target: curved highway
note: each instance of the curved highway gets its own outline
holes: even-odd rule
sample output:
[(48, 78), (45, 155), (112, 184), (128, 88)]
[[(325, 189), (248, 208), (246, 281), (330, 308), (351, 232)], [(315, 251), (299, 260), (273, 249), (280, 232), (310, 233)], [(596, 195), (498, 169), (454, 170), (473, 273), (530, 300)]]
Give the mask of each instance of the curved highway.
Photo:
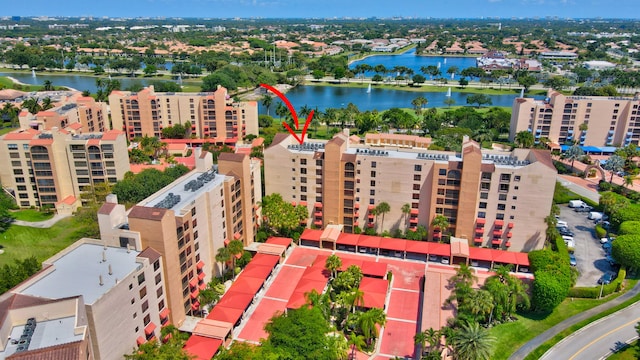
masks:
[(610, 354), (622, 346), (638, 337), (635, 327), (640, 320), (640, 302), (637, 302), (632, 305), (586, 326), (572, 334), (558, 343), (546, 352), (540, 359), (545, 360), (565, 359), (570, 360), (589, 360), (606, 358)]

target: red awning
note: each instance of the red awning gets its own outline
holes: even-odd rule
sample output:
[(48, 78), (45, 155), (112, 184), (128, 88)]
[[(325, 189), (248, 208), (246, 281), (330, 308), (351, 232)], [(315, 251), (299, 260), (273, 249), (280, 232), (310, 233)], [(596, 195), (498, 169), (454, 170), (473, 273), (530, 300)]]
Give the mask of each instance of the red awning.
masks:
[(229, 239), (225, 239), (224, 241), (224, 245), (227, 246), (229, 245), (230, 241)]
[[(322, 230), (306, 229), (305, 229), (301, 235), (299, 240), (302, 240), (319, 241), (320, 237), (321, 236), (323, 231)], [(320, 223), (321, 225), (321, 220)]]
[(355, 203), (354, 206), (355, 209), (359, 209), (360, 208), (360, 204), (359, 203)]
[(494, 230), (493, 233), (494, 236), (502, 236), (502, 230)]
[(474, 240), (475, 243), (482, 243), (483, 241), (483, 239), (478, 237), (477, 236)]
[(517, 253), (514, 253), (517, 265), (525, 266), (529, 266), (529, 262), (528, 255), (527, 253), (515, 252)]
[(184, 348), (187, 353), (192, 356), (197, 360), (208, 360), (214, 357), (218, 350), (221, 346), (224, 340), (218, 339), (210, 338), (197, 335), (192, 335), (185, 344)]
[(512, 232), (508, 232), (507, 234), (507, 238), (511, 238), (512, 236)]
[(475, 232), (478, 233), (482, 234), (484, 231), (484, 229), (482, 228), (477, 228), (476, 227)]
[(199, 287), (200, 290), (204, 290), (207, 286), (207, 285), (206, 283), (202, 283)]
[(199, 261), (196, 265), (197, 269), (199, 270), (203, 268), (205, 264), (204, 263), (203, 261)]
[(374, 227), (374, 223), (372, 222), (368, 222), (367, 225), (367, 227), (372, 228)]
[(189, 285), (192, 287), (196, 287), (198, 281), (197, 278), (193, 277), (195, 278), (193, 278), (189, 281)]
[(508, 240), (505, 244), (506, 247), (510, 247), (511, 246), (511, 242), (509, 241)]
[(191, 307), (193, 311), (195, 311), (199, 309), (199, 304), (200, 306), (199, 302), (194, 302), (196, 303), (191, 304)]
[(323, 206), (323, 204), (319, 202), (316, 202), (314, 206), (314, 207), (318, 208), (322, 208)]
[(159, 314), (160, 318), (167, 318), (170, 312), (169, 308), (164, 308)]
[(138, 346), (139, 346), (145, 343), (147, 341), (141, 336), (139, 336), (136, 340)]
[(373, 219), (374, 217), (374, 215), (370, 213), (369, 212), (368, 217), (369, 219)]
[(297, 205), (296, 201), (291, 201), (291, 205), (295, 207)]
[(389, 238), (382, 238), (380, 242), (379, 248), (384, 249), (396, 251), (400, 251), (404, 252), (406, 248), (406, 240), (401, 239)]
[(514, 223), (513, 222), (509, 222), (508, 224), (508, 228), (513, 228), (514, 227)]
[(315, 222), (314, 220), (314, 225), (318, 226), (322, 226), (322, 220), (316, 220)]
[(205, 273), (203, 272), (198, 275), (198, 279), (201, 280), (205, 277)]
[(484, 218), (478, 218), (476, 221), (477, 224), (484, 224), (486, 223), (486, 219)]
[(320, 211), (318, 211), (314, 213), (314, 216), (317, 217), (322, 217), (322, 212)]
[(194, 291), (191, 292), (190, 297), (193, 299), (197, 299), (198, 296), (200, 291), (199, 288), (195, 288)]
[(500, 245), (501, 241), (500, 239), (494, 239), (493, 241), (492, 239), (492, 244), (495, 245)]
[(387, 273), (387, 268), (388, 270), (387, 264), (378, 262), (368, 261), (363, 261), (361, 267), (360, 265), (362, 271), (365, 276), (380, 277), (384, 277)]
[(442, 237), (442, 233), (440, 232), (435, 232), (433, 235), (434, 238), (440, 238)]
[(417, 209), (411, 209), (410, 214), (415, 215), (419, 214), (419, 210)]
[(240, 239), (241, 235), (240, 233), (236, 232), (234, 235), (234, 239), (236, 240)]
[(377, 236), (375, 236), (361, 235), (358, 242), (358, 246), (363, 247), (375, 248), (379, 248), (380, 247), (381, 237)]
[(218, 303), (220, 306), (238, 309), (245, 311), (249, 307), (253, 300), (254, 295), (250, 294), (246, 294), (237, 292), (227, 292)]
[(415, 218), (410, 218), (409, 222), (412, 223), (417, 223), (418, 221), (418, 219), (414, 217)]
[(470, 247), (472, 248), (469, 248), (469, 259), (474, 260), (486, 261), (491, 262), (493, 261), (493, 252), (498, 250), (493, 250), (485, 248), (474, 247)]
[(152, 322), (151, 322), (145, 327), (144, 331), (146, 335), (149, 335), (153, 333), (156, 328), (156, 325)]
[(449, 244), (433, 243), (429, 243), (429, 255), (450, 256), (451, 254), (451, 248)]
[(337, 244), (354, 246), (358, 244), (358, 242), (360, 235), (358, 234), (340, 233), (340, 234), (336, 242)]
[(235, 324), (242, 316), (244, 310), (224, 307), (217, 305), (213, 307), (213, 308), (207, 317), (207, 319), (227, 322), (233, 324)]
[(300, 201), (299, 205), (303, 206), (307, 206), (307, 202), (305, 201)]
[(495, 220), (494, 224), (496, 224), (494, 225), (500, 227), (504, 225), (504, 221), (502, 220)]
[(429, 252), (429, 242), (421, 241), (407, 241), (406, 250), (408, 252), (416, 253), (421, 254), (428, 254)]
[(375, 209), (375, 205), (371, 204), (369, 205), (368, 206), (368, 210), (370, 211), (374, 209)]

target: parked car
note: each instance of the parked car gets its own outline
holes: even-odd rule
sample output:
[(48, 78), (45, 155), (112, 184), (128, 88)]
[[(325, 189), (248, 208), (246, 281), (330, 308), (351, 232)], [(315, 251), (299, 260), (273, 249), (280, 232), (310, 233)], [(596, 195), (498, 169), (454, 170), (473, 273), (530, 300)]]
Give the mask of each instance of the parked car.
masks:
[(598, 221), (603, 219), (604, 214), (601, 212), (595, 212), (591, 211), (593, 212), (589, 212), (588, 217), (588, 219)]
[(611, 242), (607, 242), (603, 244), (602, 247), (606, 254), (610, 254), (610, 253), (612, 246)]
[(559, 233), (564, 236), (571, 236), (571, 237), (575, 236), (575, 233), (567, 228), (568, 227), (558, 228)]
[(437, 262), (438, 260), (438, 256), (436, 255), (429, 255), (429, 261)]
[(575, 244), (573, 240), (566, 240), (564, 241), (566, 245), (569, 249), (575, 249)]
[(574, 211), (577, 212), (591, 212), (593, 209), (594, 208), (590, 206), (586, 206), (584, 207), (580, 207), (574, 208)]
[(609, 263), (612, 267), (613, 266), (617, 265), (617, 263), (614, 258), (610, 255), (608, 255), (607, 254), (606, 259)]
[(447, 256), (443, 256), (441, 260), (441, 263), (444, 264), (450, 264), (450, 258)]
[(577, 208), (589, 206), (583, 201), (581, 200), (570, 200), (568, 206), (571, 208)]
[(561, 220), (557, 220), (556, 225), (556, 227), (560, 228), (561, 227), (568, 227), (568, 223), (565, 221)]
[(604, 274), (598, 279), (598, 284), (602, 284), (606, 285), (611, 283), (616, 277), (616, 274), (612, 272), (608, 272)]
[(572, 266), (577, 266), (577, 260), (574, 254), (569, 254), (570, 264)]

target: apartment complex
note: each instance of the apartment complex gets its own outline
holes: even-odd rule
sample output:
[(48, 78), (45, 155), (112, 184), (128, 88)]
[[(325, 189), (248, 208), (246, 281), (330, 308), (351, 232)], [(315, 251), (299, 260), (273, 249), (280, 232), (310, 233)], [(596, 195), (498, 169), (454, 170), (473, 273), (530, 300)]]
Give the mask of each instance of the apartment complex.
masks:
[(63, 96), (55, 107), (39, 112), (34, 115), (24, 109), (19, 115), (20, 127), (23, 129), (31, 128), (37, 130), (51, 130), (56, 127), (62, 129), (69, 127), (75, 131), (83, 133), (105, 132), (111, 128), (108, 117), (108, 111), (107, 104), (102, 102), (97, 102), (91, 97), (87, 97), (83, 96), (79, 93), (73, 93), (69, 96)]
[(161, 253), (164, 264), (168, 306), (171, 311), (171, 322), (177, 326), (181, 326), (187, 315), (200, 314), (200, 305), (198, 299), (199, 291), (204, 289), (214, 274), (219, 274), (221, 264), (215, 262), (215, 256), (219, 248), (226, 246), (232, 240), (239, 240), (248, 245), (253, 242), (260, 215), (257, 201), (261, 200), (260, 162), (241, 154), (221, 154), (218, 159), (217, 171), (213, 165), (211, 153), (201, 153), (196, 148), (196, 169), (134, 206), (127, 214), (123, 205), (119, 205), (114, 197), (110, 197), (100, 210), (98, 216), (103, 242), (117, 246), (131, 246), (138, 249), (150, 247)]
[(84, 187), (103, 182), (114, 183), (123, 178), (125, 173), (130, 170), (125, 134), (119, 131), (111, 130), (103, 133), (75, 134), (70, 130), (54, 128), (49, 131), (42, 131), (31, 129), (15, 131), (0, 137), (0, 183), (15, 195), (17, 204), (21, 207), (42, 206), (54, 206), (60, 211), (74, 210), (79, 204), (80, 194)]
[(531, 98), (516, 98), (513, 103), (510, 130), (510, 141), (514, 140), (517, 133), (523, 131), (533, 132), (536, 142), (543, 138), (548, 138), (552, 143), (559, 144), (575, 143), (584, 146), (625, 146), (631, 144), (638, 145), (640, 140), (640, 98), (581, 96), (566, 96), (556, 91), (550, 90), (545, 100), (538, 100)]
[(213, 93), (156, 93), (152, 85), (136, 93), (124, 91), (113, 91), (109, 97), (113, 129), (124, 130), (129, 140), (139, 137), (148, 136), (162, 138), (162, 129), (173, 125), (191, 123), (191, 134), (199, 138), (211, 139), (211, 142), (232, 144), (250, 134), (258, 136), (258, 107), (256, 101), (236, 102), (229, 96), (226, 88), (220, 87)]
[[(429, 229), (429, 240), (438, 240), (443, 234), (437, 229), (432, 229), (430, 225), (435, 215), (444, 215), (449, 221), (448, 234), (468, 240), (471, 245), (526, 251), (542, 248), (546, 226), (544, 220), (551, 209), (556, 173), (548, 151), (523, 149), (504, 152), (481, 150), (478, 144), (465, 139), (461, 153), (437, 151), (402, 147), (374, 147), (350, 143), (348, 135), (339, 134), (329, 141), (308, 141), (301, 145), (289, 134), (277, 134), (271, 146), (265, 152), (265, 184), (267, 194), (278, 193), (286, 200), (308, 207), (310, 225), (322, 227), (332, 224), (343, 224), (345, 233), (360, 229), (373, 228), (378, 232), (396, 229), (415, 229), (419, 224)], [(372, 210), (383, 201), (390, 205), (390, 212), (376, 216)], [(404, 204), (409, 204), (409, 212), (402, 211)]]
[[(122, 359), (125, 354), (130, 354), (137, 345), (160, 336), (160, 327), (169, 323), (163, 275), (163, 263), (159, 253), (149, 247), (141, 252), (127, 248), (106, 246), (101, 240), (82, 239), (43, 263), (43, 270), (12, 289), (8, 294), (15, 299), (22, 299), (26, 306), (14, 310), (11, 316), (3, 319), (0, 329), (5, 335), (10, 329), (11, 339), (21, 339), (20, 332), (31, 323), (34, 328), (30, 342), (25, 348), (19, 350), (11, 340), (4, 350), (17, 352), (15, 360), (34, 351), (54, 351), (56, 346), (69, 343), (75, 344), (76, 351), (82, 351), (82, 359)], [(38, 355), (32, 359), (44, 358), (42, 353)], [(66, 358), (63, 356), (54, 356), (50, 358)]]

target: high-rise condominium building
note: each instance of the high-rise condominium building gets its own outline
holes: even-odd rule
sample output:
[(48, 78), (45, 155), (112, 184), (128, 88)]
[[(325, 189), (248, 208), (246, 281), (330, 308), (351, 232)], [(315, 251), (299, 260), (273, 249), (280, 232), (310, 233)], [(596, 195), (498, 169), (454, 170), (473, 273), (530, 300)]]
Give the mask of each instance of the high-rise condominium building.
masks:
[[(142, 252), (127, 248), (106, 246), (102, 240), (81, 239), (43, 263), (44, 269), (9, 291), (13, 295), (32, 298), (33, 306), (22, 311), (17, 319), (5, 319), (0, 328), (21, 325), (30, 318), (34, 319), (35, 325), (31, 345), (21, 354), (65, 342), (85, 344), (81, 349), (85, 355), (81, 359), (93, 358), (102, 360), (122, 359), (124, 355), (132, 353), (136, 346), (152, 339), (160, 339), (160, 327), (169, 323), (167, 302), (163, 276), (163, 262), (159, 253), (149, 247)], [(62, 359), (67, 358), (63, 353), (50, 358)], [(46, 358), (41, 354), (29, 359)], [(69, 299), (74, 299), (72, 304), (65, 304)]]
[(41, 111), (33, 115), (24, 109), (19, 115), (20, 127), (23, 129), (29, 128), (37, 130), (51, 130), (55, 127), (62, 129), (69, 127), (75, 131), (84, 133), (105, 132), (111, 128), (109, 123), (107, 103), (97, 102), (91, 97), (82, 96), (79, 92), (71, 92), (66, 96), (62, 96), (55, 99), (59, 100), (53, 108)]
[(109, 97), (113, 129), (124, 130), (129, 140), (143, 136), (162, 137), (162, 129), (177, 124), (191, 124), (191, 134), (201, 138), (208, 138), (213, 143), (227, 143), (232, 144), (250, 134), (258, 136), (258, 111), (257, 102), (253, 101), (243, 102), (235, 102), (228, 94), (226, 88), (220, 87), (213, 93), (156, 93), (152, 85), (136, 93), (125, 91), (113, 91)]
[(518, 98), (514, 100), (510, 128), (510, 140), (514, 140), (517, 133), (523, 131), (528, 131), (533, 133), (536, 142), (543, 138), (549, 139), (554, 146), (572, 143), (584, 146), (625, 146), (631, 144), (638, 145), (640, 140), (640, 98), (581, 96), (566, 96), (556, 91), (550, 90), (545, 100), (538, 100), (531, 98)]
[(222, 264), (216, 262), (215, 257), (218, 250), (233, 240), (240, 240), (246, 245), (253, 243), (259, 218), (257, 202), (261, 200), (260, 162), (241, 154), (221, 154), (218, 159), (217, 172), (213, 166), (212, 157), (208, 152), (200, 154), (197, 148), (196, 157), (196, 169), (180, 178), (130, 209), (127, 215), (123, 205), (118, 205), (116, 200), (111, 196), (98, 213), (102, 241), (118, 246), (131, 246), (137, 249), (151, 247), (160, 253), (164, 261), (166, 296), (171, 313), (171, 322), (180, 327), (187, 316), (201, 311), (197, 295), (211, 279), (212, 275), (220, 273)]
[(125, 173), (130, 170), (125, 134), (120, 131), (112, 130), (102, 133), (74, 134), (67, 130), (54, 128), (49, 131), (41, 131), (30, 129), (15, 131), (0, 137), (0, 181), (3, 187), (11, 191), (15, 196), (17, 205), (21, 207), (42, 206), (52, 206), (63, 212), (73, 211), (78, 206), (81, 193), (85, 187), (103, 182), (114, 183), (123, 178)]
[[(542, 248), (546, 226), (543, 219), (549, 214), (556, 180), (556, 171), (548, 151), (540, 150), (518, 149), (508, 152), (482, 150), (474, 141), (465, 140), (460, 153), (428, 150), (403, 147), (377, 147), (350, 143), (348, 135), (338, 134), (331, 141), (308, 140), (301, 145), (290, 135), (278, 134), (269, 148), (265, 150), (265, 185), (267, 194), (278, 193), (286, 200), (308, 207), (311, 225), (321, 227), (331, 224), (343, 224), (345, 233), (360, 229), (374, 228), (378, 232), (396, 229), (416, 229), (419, 224), (429, 229), (429, 239), (439, 239), (443, 234), (429, 225), (438, 214), (446, 217), (449, 223), (448, 234), (467, 239), (471, 244), (522, 251)], [(384, 202), (389, 205), (389, 212), (375, 214), (374, 208)]]

